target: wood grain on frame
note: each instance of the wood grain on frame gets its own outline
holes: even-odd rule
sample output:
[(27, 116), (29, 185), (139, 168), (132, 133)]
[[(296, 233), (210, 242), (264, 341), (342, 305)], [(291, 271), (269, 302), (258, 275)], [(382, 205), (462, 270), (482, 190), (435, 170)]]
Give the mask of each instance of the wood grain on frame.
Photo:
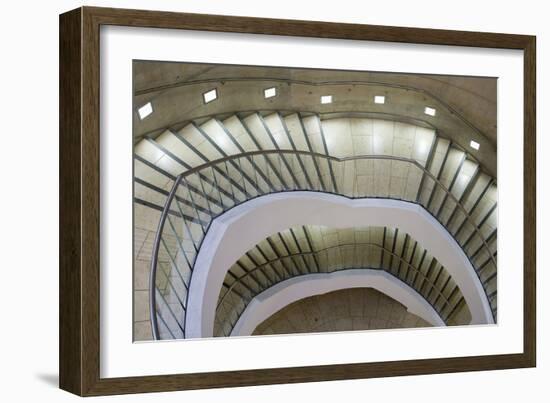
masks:
[[(318, 22), (147, 11), (84, 7), (60, 15), (60, 315), (60, 388), (83, 396), (237, 386), (334, 380), (529, 367), (536, 365), (536, 312), (535, 308), (536, 240), (536, 162), (535, 121), (536, 45), (534, 36)], [(121, 378), (100, 378), (99, 345), (100, 324), (99, 309), (99, 202), (100, 198), (99, 145), (99, 29), (101, 25), (113, 25), (327, 38), (514, 49), (522, 49), (524, 53), (524, 344), (524, 353), (486, 356), (284, 368)]]
[(80, 334), (82, 321), (80, 299), (80, 288), (82, 273), (80, 264), (81, 248), (81, 231), (80, 218), (81, 214), (80, 195), (82, 185), (80, 171), (81, 149), (81, 93), (80, 89), (81, 71), (80, 10), (76, 10), (61, 16), (60, 21), (60, 75), (59, 79), (60, 103), (59, 117), (60, 139), (59, 152), (60, 186), (59, 225), (60, 231), (59, 250), (59, 318), (60, 334), (59, 353), (60, 387), (80, 395), (82, 369), (80, 355), (82, 348)]

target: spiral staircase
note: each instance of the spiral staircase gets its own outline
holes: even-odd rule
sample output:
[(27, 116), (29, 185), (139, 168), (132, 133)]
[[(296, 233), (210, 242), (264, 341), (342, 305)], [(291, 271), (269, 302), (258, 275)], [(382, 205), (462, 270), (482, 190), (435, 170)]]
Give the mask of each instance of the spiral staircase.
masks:
[[(190, 122), (178, 130), (170, 129), (155, 137), (144, 137), (134, 148), (135, 286), (135, 340), (158, 339), (178, 339), (186, 337), (185, 319), (194, 266), (205, 236), (214, 220), (235, 207), (270, 194), (300, 191), (328, 193), (354, 199), (373, 198), (401, 200), (421, 206), (443, 226), (464, 251), (481, 282), (495, 321), (497, 314), (497, 182), (471, 154), (446, 138), (441, 137), (434, 128), (391, 120), (359, 116), (355, 113), (321, 114), (258, 110), (213, 116)], [(228, 268), (216, 307), (215, 336), (229, 336), (239, 317), (253, 299), (269, 288), (292, 277), (312, 273), (360, 269), (382, 270), (414, 289), (435, 309), (447, 325), (468, 324), (470, 313), (461, 291), (444, 267), (410, 235), (396, 228), (383, 227), (353, 228), (338, 230), (317, 226), (298, 226), (270, 236), (260, 242)]]

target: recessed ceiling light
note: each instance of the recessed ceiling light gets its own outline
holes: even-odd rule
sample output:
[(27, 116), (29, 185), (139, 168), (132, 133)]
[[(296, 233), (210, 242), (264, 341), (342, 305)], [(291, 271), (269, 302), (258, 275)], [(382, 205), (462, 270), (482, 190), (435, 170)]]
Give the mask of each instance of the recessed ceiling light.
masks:
[(325, 96), (321, 96), (321, 104), (328, 104), (332, 103), (332, 95), (323, 95)]
[(148, 103), (144, 105), (138, 109), (138, 113), (140, 118), (140, 120), (143, 120), (144, 119), (151, 114), (152, 114), (153, 110), (151, 102), (148, 102)]
[(277, 92), (275, 87), (271, 87), (264, 90), (264, 96), (267, 100), (267, 98), (275, 97), (277, 94)]
[(426, 115), (435, 116), (436, 112), (436, 109), (429, 107), (425, 107), (424, 112)]
[(384, 104), (385, 102), (385, 96), (380, 95), (376, 95), (375, 97), (374, 95), (374, 100), (375, 104)]
[(480, 144), (475, 141), (471, 140), (470, 143), (470, 147), (471, 147), (476, 150), (479, 150), (480, 146)]
[(214, 89), (208, 91), (204, 93), (203, 94), (203, 98), (205, 103), (208, 103), (217, 99), (218, 95), (217, 94), (217, 89), (214, 88)]

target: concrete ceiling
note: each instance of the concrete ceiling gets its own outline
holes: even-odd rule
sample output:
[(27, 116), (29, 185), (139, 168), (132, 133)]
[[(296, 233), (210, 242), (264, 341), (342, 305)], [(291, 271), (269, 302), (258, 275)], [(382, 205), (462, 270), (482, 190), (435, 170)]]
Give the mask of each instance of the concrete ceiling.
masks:
[[(473, 151), (469, 146), (471, 140), (477, 141), (482, 146), (474, 155), (491, 175), (496, 177), (497, 115), (497, 78), (407, 74), (287, 68), (139, 61), (134, 64), (134, 137), (136, 142), (145, 135), (155, 137), (167, 129), (182, 126), (192, 120), (200, 122), (210, 115), (227, 115), (238, 112), (279, 110), (319, 113), (325, 119), (338, 114), (358, 114), (385, 119), (399, 120), (436, 128), (441, 136), (448, 138), (465, 149)], [(138, 119), (137, 108), (150, 101), (153, 105), (154, 113), (143, 120)], [(217, 88), (219, 97), (216, 101), (204, 105), (201, 94), (213, 88)], [(277, 97), (264, 99), (263, 90), (269, 87), (277, 87)], [(320, 95), (333, 94), (333, 104), (320, 105)], [(386, 95), (386, 104), (379, 105), (373, 102), (373, 95)], [(424, 106), (434, 107), (437, 111), (435, 118), (424, 114)]]

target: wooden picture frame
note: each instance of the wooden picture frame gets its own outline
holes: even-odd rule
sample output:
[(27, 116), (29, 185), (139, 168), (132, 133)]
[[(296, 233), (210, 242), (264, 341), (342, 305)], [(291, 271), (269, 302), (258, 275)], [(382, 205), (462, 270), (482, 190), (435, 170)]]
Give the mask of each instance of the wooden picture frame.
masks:
[[(148, 392), (364, 378), (532, 367), (536, 365), (536, 289), (535, 285), (536, 257), (536, 44), (534, 36), (319, 22), (192, 14), (151, 11), (83, 7), (60, 15), (60, 317), (60, 388), (84, 396)], [(99, 230), (100, 178), (99, 116), (100, 30), (101, 25), (161, 28), (342, 39), (524, 50), (524, 56), (524, 282), (524, 316), (523, 353), (497, 355), (283, 368), (116, 378), (101, 378), (100, 373), (99, 256), (100, 234)]]

